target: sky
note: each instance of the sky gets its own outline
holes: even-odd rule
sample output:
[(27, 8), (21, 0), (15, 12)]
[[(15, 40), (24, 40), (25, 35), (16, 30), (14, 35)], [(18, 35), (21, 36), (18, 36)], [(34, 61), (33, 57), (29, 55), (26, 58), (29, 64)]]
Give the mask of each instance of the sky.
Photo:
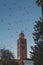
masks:
[(41, 8), (37, 6), (35, 2), (37, 0), (0, 0), (0, 49), (3, 48), (11, 50), (12, 52), (15, 56), (16, 59), (17, 57), (17, 41), (19, 38), (20, 31), (21, 33), (23, 31), (25, 35), (25, 37), (27, 40), (27, 56), (30, 57), (30, 54), (31, 48), (29, 47), (34, 46), (34, 42), (32, 33), (34, 32), (33, 26), (34, 28), (35, 21), (38, 21), (39, 19), (40, 16), (41, 18)]

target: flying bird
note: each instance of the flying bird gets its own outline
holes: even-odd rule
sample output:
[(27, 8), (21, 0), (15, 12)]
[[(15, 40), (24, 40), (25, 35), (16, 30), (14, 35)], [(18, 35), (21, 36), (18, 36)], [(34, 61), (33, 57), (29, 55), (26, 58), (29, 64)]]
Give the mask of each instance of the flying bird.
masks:
[(6, 7), (6, 4), (4, 2), (3, 6)]
[(8, 25), (11, 25), (11, 23), (8, 23)]
[(18, 33), (17, 31), (16, 33)]
[(2, 24), (4, 21), (2, 18), (1, 20)]
[(9, 16), (12, 16), (10, 13)]
[(12, 8), (9, 8), (9, 10), (12, 10)]

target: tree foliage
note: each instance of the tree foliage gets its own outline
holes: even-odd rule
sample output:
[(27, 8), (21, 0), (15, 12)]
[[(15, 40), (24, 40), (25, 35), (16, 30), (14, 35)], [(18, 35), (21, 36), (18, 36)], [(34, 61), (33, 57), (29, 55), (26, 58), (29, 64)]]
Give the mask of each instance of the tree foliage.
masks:
[(43, 0), (36, 0), (37, 5), (40, 6), (43, 1)]
[(31, 46), (32, 51), (30, 52), (31, 54), (31, 56), (34, 61), (34, 65), (43, 65), (43, 23), (41, 20), (37, 21), (36, 20), (34, 27), (33, 40), (34, 38), (35, 44), (34, 46)]
[(1, 53), (0, 57), (1, 55), (1, 59), (13, 59), (14, 57), (11, 51), (10, 51), (6, 49), (0, 49), (0, 55)]
[(11, 51), (10, 51), (6, 49), (0, 49), (0, 65), (19, 65), (17, 64), (19, 63), (15, 62), (14, 57)]

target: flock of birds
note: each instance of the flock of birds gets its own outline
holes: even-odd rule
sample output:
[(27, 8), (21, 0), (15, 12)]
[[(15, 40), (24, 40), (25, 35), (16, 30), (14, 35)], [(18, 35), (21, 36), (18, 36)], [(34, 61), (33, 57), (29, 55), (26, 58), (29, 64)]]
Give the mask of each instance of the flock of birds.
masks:
[[(23, 8), (26, 12), (28, 16), (29, 14), (29, 10), (28, 12), (27, 7), (29, 9), (30, 8), (31, 10), (31, 5), (28, 5), (28, 7), (24, 6)], [(8, 0), (4, 0), (3, 7), (7, 7), (6, 1)], [(8, 27), (8, 31), (12, 29), (9, 28), (13, 25), (10, 23), (8, 23), (9, 29)], [(18, 8), (20, 12), (22, 9), (22, 7), (20, 6)], [(4, 19), (0, 19), (2, 20), (0, 22), (3, 23), (4, 23)], [(9, 10), (10, 12), (12, 9), (12, 7), (8, 8)], [(12, 5), (16, 6), (16, 5), (15, 1)], [(22, 16), (25, 16), (25, 13), (23, 13)], [(8, 15), (11, 16), (12, 16), (12, 12), (11, 14)], [(26, 30), (28, 29), (26, 28), (25, 28)], [(15, 32), (18, 33), (18, 31)], [(1, 3), (1, 0), (0, 1)]]
[[(28, 5), (28, 7), (24, 6), (23, 9), (22, 6), (18, 6), (18, 9), (21, 12), (24, 10), (24, 12), (22, 13), (22, 16), (24, 17), (24, 16), (27, 16), (25, 15), (26, 13), (28, 15), (33, 13), (31, 12), (32, 10), (31, 10), (31, 5)], [(9, 22), (7, 24), (8, 25), (8, 29), (7, 29), (8, 31), (13, 31), (11, 27), (12, 27), (12, 24), (13, 22), (11, 23)], [(25, 29), (20, 31), (21, 32), (22, 31), (22, 32), (25, 32), (28, 31), (28, 29), (27, 26), (25, 26)], [(2, 4), (4, 8), (5, 7), (6, 8), (8, 4), (6, 4), (6, 2), (7, 0), (4, 0), (5, 3)], [(0, 20), (0, 24), (3, 24), (5, 22), (3, 18)], [(15, 6), (16, 9), (16, 3), (14, 1), (12, 5)], [(12, 11), (12, 7), (10, 7), (8, 8), (9, 11)], [(12, 17), (12, 13), (9, 13), (9, 17)], [(19, 34), (19, 31), (15, 31), (16, 34)], [(13, 35), (11, 34), (11, 36), (10, 37), (13, 38)], [(6, 45), (4, 43), (3, 46), (5, 46), (6, 47)], [(29, 32), (26, 34), (29, 35)], [(30, 9), (30, 12), (29, 12)], [(0, 1), (1, 2), (1, 0)], [(10, 45), (12, 47), (12, 46)], [(3, 1), (3, 0), (2, 1)], [(9, 0), (8, 0), (9, 1)], [(12, 0), (13, 1), (13, 0)], [(16, 22), (15, 23), (16, 23)], [(2, 42), (1, 42), (2, 43)], [(13, 48), (12, 48), (13, 49)]]

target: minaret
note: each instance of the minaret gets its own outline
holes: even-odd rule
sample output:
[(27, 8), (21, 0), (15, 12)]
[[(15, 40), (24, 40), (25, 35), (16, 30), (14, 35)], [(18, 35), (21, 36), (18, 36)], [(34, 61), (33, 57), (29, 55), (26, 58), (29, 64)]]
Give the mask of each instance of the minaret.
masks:
[(27, 46), (26, 39), (24, 37), (24, 33), (21, 32), (19, 36), (19, 38), (17, 42), (17, 59), (26, 59), (27, 57)]

